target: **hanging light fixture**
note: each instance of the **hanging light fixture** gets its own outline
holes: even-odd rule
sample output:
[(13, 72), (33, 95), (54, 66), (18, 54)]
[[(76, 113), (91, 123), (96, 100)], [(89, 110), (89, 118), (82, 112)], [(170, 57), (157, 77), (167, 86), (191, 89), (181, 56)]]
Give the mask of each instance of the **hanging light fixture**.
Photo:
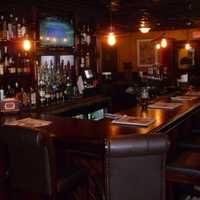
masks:
[(188, 50), (190, 50), (192, 48), (189, 41), (189, 31), (187, 30), (186, 29), (187, 33), (187, 41), (185, 45), (185, 49)]
[(157, 43), (156, 45), (156, 49), (160, 49), (161, 47), (160, 43)]
[(149, 24), (149, 20), (147, 14), (148, 16), (148, 13), (144, 11), (143, 15), (140, 21), (139, 29), (141, 33), (148, 33), (150, 30), (151, 29)]
[(167, 42), (166, 35), (167, 34), (163, 33), (161, 41), (161, 46), (162, 48), (166, 48), (167, 46)]
[(148, 33), (149, 32), (151, 28), (149, 27), (145, 21), (141, 21), (141, 23), (139, 29), (141, 32), (142, 33)]
[(112, 19), (112, 0), (110, 0), (110, 10), (109, 8), (110, 12), (110, 31), (108, 35), (107, 41), (108, 45), (113, 46), (116, 44), (116, 36), (114, 32), (113, 33)]
[(188, 50), (190, 50), (192, 48), (190, 44), (191, 43), (186, 43), (185, 45), (185, 49)]

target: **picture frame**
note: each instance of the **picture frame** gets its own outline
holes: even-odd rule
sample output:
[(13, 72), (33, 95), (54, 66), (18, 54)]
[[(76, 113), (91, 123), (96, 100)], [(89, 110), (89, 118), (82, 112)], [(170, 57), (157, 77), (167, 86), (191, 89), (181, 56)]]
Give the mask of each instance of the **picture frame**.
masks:
[(137, 63), (138, 67), (149, 67), (156, 63), (156, 48), (155, 50), (154, 43), (153, 44), (152, 39), (140, 39), (138, 40), (137, 41)]

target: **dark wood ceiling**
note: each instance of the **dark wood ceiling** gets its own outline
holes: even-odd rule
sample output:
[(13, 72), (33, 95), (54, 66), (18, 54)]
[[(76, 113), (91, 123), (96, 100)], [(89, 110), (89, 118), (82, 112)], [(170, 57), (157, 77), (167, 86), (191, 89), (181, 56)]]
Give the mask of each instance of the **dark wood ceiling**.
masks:
[(145, 15), (149, 21), (153, 30), (172, 29), (184, 28), (193, 27), (200, 27), (200, 0), (69, 0), (19, 0), (7, 0), (2, 3), (0, 10), (14, 9), (18, 9), (25, 10), (28, 14), (32, 5), (36, 6), (40, 12), (48, 13), (49, 14), (65, 16), (65, 15), (72, 14), (76, 16), (80, 20), (84, 20), (98, 24), (98, 26), (103, 28), (109, 25), (110, 21), (110, 15), (112, 10), (113, 25), (118, 29), (128, 31), (135, 31), (137, 30), (140, 19)]

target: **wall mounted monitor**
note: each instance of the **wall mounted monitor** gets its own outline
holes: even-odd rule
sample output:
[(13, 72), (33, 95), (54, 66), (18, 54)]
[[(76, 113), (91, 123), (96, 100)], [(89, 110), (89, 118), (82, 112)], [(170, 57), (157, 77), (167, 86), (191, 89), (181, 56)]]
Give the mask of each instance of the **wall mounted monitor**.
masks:
[(43, 47), (72, 47), (74, 44), (74, 29), (71, 23), (67, 21), (54, 17), (48, 17), (41, 20), (40, 25), (39, 35), (40, 41), (40, 46)]

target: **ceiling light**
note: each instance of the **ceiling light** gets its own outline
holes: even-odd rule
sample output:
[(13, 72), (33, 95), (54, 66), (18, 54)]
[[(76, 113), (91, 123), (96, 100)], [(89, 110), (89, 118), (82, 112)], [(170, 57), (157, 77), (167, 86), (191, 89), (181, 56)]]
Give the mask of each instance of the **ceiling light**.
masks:
[(158, 43), (157, 45), (156, 43), (156, 49), (160, 49), (161, 47), (162, 46)]
[(190, 50), (192, 48), (190, 44), (191, 43), (186, 43), (185, 45), (185, 49), (188, 50)]
[(112, 32), (111, 31), (108, 35), (108, 40), (107, 41), (110, 46), (114, 46), (116, 43), (116, 37), (114, 33)]
[(139, 30), (143, 33), (148, 33), (149, 32), (151, 28), (147, 27), (140, 27)]

